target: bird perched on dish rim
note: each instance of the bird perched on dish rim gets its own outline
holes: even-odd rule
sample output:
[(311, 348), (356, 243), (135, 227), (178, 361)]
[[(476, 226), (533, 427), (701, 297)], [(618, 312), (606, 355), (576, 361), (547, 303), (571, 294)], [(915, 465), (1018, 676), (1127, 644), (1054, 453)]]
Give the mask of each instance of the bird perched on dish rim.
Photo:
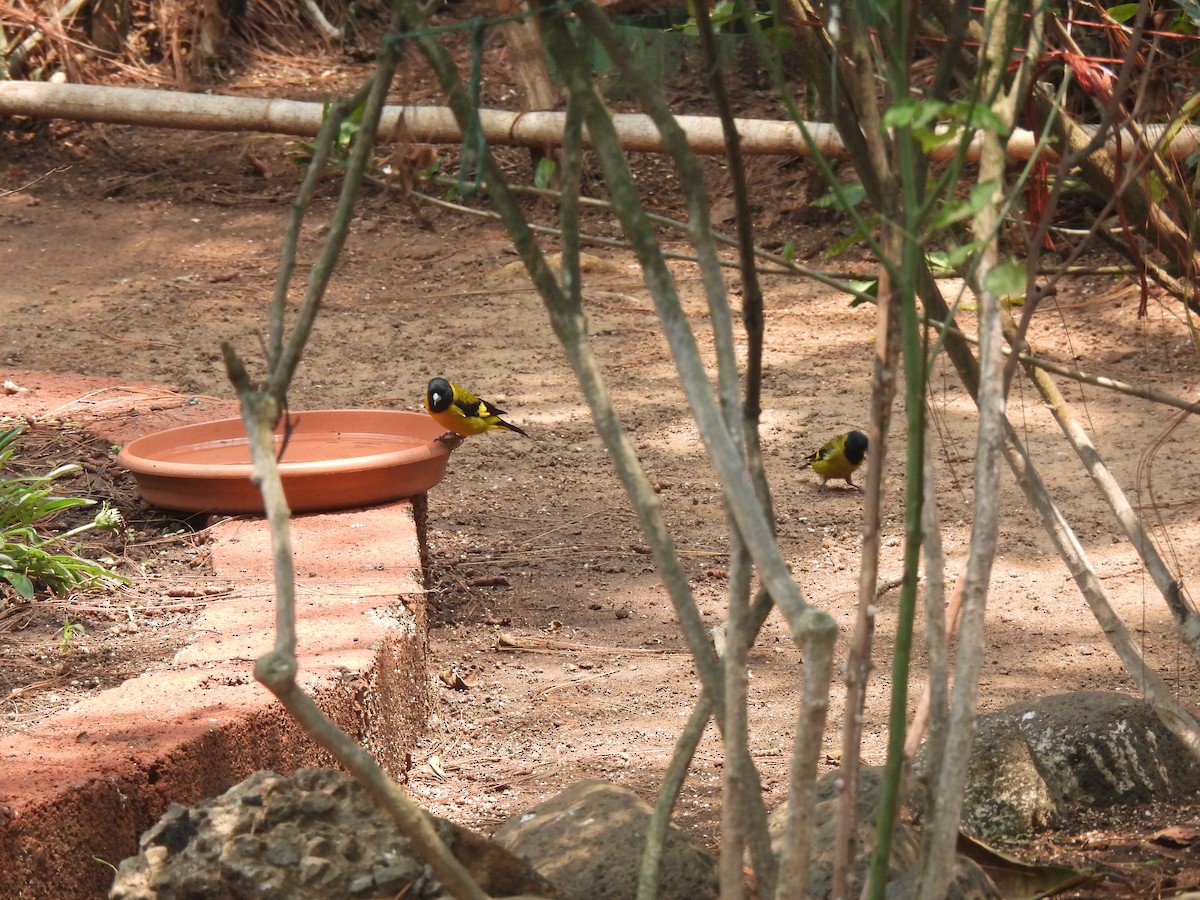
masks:
[(426, 410), (431, 417), (449, 431), (441, 438), (466, 437), (496, 429), (506, 429), (528, 437), (524, 430), (502, 419), (503, 410), (480, 398), (464, 388), (438, 376), (429, 382), (425, 399)]
[(829, 439), (818, 451), (809, 455), (801, 468), (811, 467), (813, 471), (822, 478), (820, 493), (827, 492), (826, 482), (831, 479), (843, 479), (851, 486), (863, 494), (863, 489), (853, 483), (851, 476), (862, 465), (868, 449), (869, 439), (862, 431), (852, 430)]

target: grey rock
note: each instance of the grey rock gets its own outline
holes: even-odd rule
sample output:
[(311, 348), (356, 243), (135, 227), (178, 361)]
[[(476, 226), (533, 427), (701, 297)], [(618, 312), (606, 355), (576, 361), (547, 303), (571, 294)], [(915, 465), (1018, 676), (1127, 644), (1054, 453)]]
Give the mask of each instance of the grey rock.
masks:
[(392, 896), (398, 893), (404, 886), (413, 882), (420, 872), (421, 867), (414, 861), (409, 858), (386, 866), (381, 866), (375, 869), (372, 876), (376, 888), (384, 895)]
[(315, 794), (310, 794), (304, 798), (301, 805), (306, 816), (318, 816), (332, 811), (338, 802), (337, 798), (329, 794)]
[(306, 886), (320, 883), (331, 868), (330, 860), (322, 856), (303, 856), (299, 863), (299, 876), (301, 884)]
[[(1104, 692), (1073, 692), (1016, 704), (980, 717), (971, 758), (963, 811), (963, 829), (986, 840), (1017, 838), (1067, 821), (1078, 808), (1143, 803), (1152, 799), (1194, 796), (1200, 789), (1200, 761), (1164, 726), (1147, 703), (1124, 694)], [(924, 759), (918, 762), (918, 772), (924, 769)]]
[(197, 823), (193, 821), (189, 809), (172, 802), (163, 817), (148, 831), (144, 840), (147, 845), (164, 847), (171, 853), (178, 853), (186, 847), (197, 833)]
[(287, 867), (296, 865), (300, 861), (302, 849), (295, 844), (294, 836), (285, 836), (281, 839), (272, 840), (268, 845), (264, 858), (266, 862), (278, 867)]
[(357, 837), (352, 834), (346, 837), (341, 843), (340, 848), (340, 853), (342, 858), (350, 862), (357, 862), (362, 858), (363, 852)]
[[(141, 838), (141, 853), (122, 862), (109, 897), (119, 900), (198, 900), (213, 897), (252, 897), (258, 900), (322, 900), (326, 898), (404, 896), (410, 900), (441, 900), (448, 897), (391, 819), (350, 776), (331, 770), (303, 769), (290, 779), (268, 772), (257, 772), (219, 797), (206, 800), (191, 809), (174, 804)], [(481, 836), (431, 816), (431, 823), (488, 894), (499, 898), (524, 894), (554, 896), (549, 884), (515, 856)]]
[[(526, 860), (556, 886), (560, 900), (630, 900), (635, 897), (643, 843), (652, 808), (629, 790), (600, 780), (585, 780), (573, 785), (533, 809), (506, 820), (493, 839)], [(713, 859), (692, 844), (673, 826), (666, 835), (658, 900), (702, 900), (718, 897), (718, 882)]]
[(311, 857), (331, 857), (336, 851), (336, 844), (327, 837), (320, 836), (316, 837), (312, 837), (306, 841), (304, 848), (304, 855)]
[(348, 891), (351, 896), (361, 896), (374, 893), (375, 889), (375, 885), (374, 878), (370, 875), (360, 875), (351, 879), (348, 887)]

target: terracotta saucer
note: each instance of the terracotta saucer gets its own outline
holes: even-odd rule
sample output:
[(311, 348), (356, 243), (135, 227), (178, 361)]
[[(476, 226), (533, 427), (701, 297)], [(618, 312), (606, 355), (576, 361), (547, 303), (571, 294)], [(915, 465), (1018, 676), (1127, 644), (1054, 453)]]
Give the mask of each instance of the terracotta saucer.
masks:
[[(451, 448), (436, 440), (445, 430), (425, 414), (387, 410), (322, 410), (292, 412), (285, 420), (291, 428), (279, 465), (289, 505), (294, 512), (337, 509), (387, 502), (424, 493), (444, 478)], [(263, 502), (258, 488), (251, 481), (252, 467), (242, 419), (232, 418), (169, 429), (138, 438), (121, 449), (116, 461), (134, 474), (144, 500), (163, 507), (194, 512), (263, 513)], [(284, 426), (282, 421), (275, 434), (276, 448), (283, 445)]]

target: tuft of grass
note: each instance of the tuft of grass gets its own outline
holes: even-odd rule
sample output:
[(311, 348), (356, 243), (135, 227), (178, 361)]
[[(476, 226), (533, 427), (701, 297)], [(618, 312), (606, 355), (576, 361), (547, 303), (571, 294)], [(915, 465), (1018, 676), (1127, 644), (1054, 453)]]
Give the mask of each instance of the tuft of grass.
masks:
[(106, 503), (101, 505), (93, 520), (62, 534), (43, 536), (39, 531), (39, 523), (64, 509), (96, 505), (96, 501), (87, 498), (54, 496), (54, 482), (59, 478), (80, 471), (81, 467), (75, 464), (62, 465), (43, 475), (7, 476), (5, 470), (25, 426), (16, 426), (0, 432), (0, 575), (24, 600), (31, 600), (40, 584), (58, 596), (76, 590), (97, 587), (128, 580), (112, 572), (99, 562), (80, 557), (70, 549), (67, 541), (91, 529), (114, 530), (122, 526), (121, 514)]
[(60, 634), (59, 648), (61, 652), (65, 653), (70, 647), (74, 638), (81, 637), (85, 634), (85, 630), (84, 626), (78, 623), (72, 623), (69, 619), (69, 615), (64, 612), (63, 625)]

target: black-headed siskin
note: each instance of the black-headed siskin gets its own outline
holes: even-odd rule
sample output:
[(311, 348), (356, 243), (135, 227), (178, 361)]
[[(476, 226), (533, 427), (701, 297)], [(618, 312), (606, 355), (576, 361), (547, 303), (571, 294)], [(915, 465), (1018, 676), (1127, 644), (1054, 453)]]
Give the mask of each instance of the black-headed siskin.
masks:
[(869, 443), (867, 436), (860, 431), (854, 430), (833, 437), (808, 457), (800, 468), (811, 467), (822, 479), (820, 491), (826, 493), (826, 482), (831, 479), (842, 479), (861, 493), (862, 488), (854, 484), (851, 476), (862, 464), (865, 459)]
[(429, 381), (425, 401), (426, 410), (433, 419), (457, 436), (465, 437), (496, 429), (506, 429), (528, 437), (525, 431), (501, 418), (503, 410), (478, 397), (464, 388), (440, 376)]

